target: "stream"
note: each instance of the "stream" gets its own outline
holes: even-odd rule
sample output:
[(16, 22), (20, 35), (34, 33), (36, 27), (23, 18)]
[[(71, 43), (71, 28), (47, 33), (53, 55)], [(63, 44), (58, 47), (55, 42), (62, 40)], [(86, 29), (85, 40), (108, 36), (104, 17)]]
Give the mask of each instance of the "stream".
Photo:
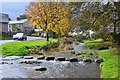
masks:
[[(95, 62), (87, 63), (82, 61), (82, 57), (81, 59), (80, 57), (73, 54), (69, 54), (69, 52), (72, 50), (65, 50), (67, 51), (56, 52), (51, 55), (52, 56), (56, 57), (54, 58), (63, 57), (67, 59), (74, 58), (76, 58), (80, 61), (75, 62), (65, 61), (60, 61), (52, 60), (48, 61), (44, 59), (40, 60), (36, 59), (40, 56), (33, 56), (33, 59), (26, 59), (19, 56), (9, 56), (5, 58), (2, 58), (2, 55), (0, 55), (0, 77), (3, 78), (98, 78), (100, 77), (100, 73), (99, 64)], [(74, 51), (79, 52), (81, 52), (85, 50), (84, 43), (80, 43), (80, 45), (77, 45), (73, 44), (74, 50)], [(40, 63), (26, 64), (20, 64), (21, 61), (37, 61)], [(37, 71), (34, 69), (40, 68), (42, 67), (47, 69), (44, 71)], [(8, 62), (4, 64), (2, 62)]]

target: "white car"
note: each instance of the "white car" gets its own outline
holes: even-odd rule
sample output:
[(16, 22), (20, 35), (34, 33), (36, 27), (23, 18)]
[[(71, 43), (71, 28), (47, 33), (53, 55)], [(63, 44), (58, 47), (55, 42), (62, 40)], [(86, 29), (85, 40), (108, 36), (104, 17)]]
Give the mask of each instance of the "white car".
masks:
[(23, 33), (18, 33), (14, 35), (13, 34), (13, 39), (16, 40), (16, 39), (19, 40), (27, 40), (27, 36)]

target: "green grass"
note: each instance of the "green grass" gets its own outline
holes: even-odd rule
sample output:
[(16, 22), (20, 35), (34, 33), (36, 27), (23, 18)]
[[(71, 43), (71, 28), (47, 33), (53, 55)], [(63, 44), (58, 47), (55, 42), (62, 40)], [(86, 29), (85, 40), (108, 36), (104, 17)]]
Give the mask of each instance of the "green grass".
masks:
[[(101, 65), (101, 71), (102, 69), (101, 73), (101, 77), (104, 78), (118, 78), (118, 72), (120, 68), (120, 63), (118, 67), (118, 58), (120, 58), (120, 54), (119, 56), (118, 53), (116, 49), (110, 49), (108, 50), (100, 50), (99, 53), (99, 57), (105, 60), (105, 62), (101, 63), (100, 67)], [(120, 79), (120, 78), (119, 77), (119, 79)]]
[(97, 50), (101, 48), (107, 48), (111, 47), (112, 43), (111, 41), (105, 41), (105, 42), (101, 39), (97, 39), (95, 40), (85, 40), (84, 42), (86, 47), (90, 49), (94, 49)]
[(95, 40), (85, 40), (84, 42), (86, 47), (90, 48), (91, 49), (98, 49), (101, 43), (102, 45), (103, 41), (102, 39), (97, 39)]
[[(13, 42), (4, 44), (1, 46), (0, 46), (2, 49), (2, 54), (5, 56), (9, 56), (14, 55), (19, 56), (23, 56), (28, 54), (27, 49), (28, 48), (33, 47), (46, 45), (46, 43), (47, 43), (45, 39), (41, 40), (35, 40), (29, 41), (17, 42)], [(54, 39), (50, 39), (50, 42), (55, 42), (58, 40)]]
[[(92, 50), (96, 50), (98, 51), (98, 55), (100, 59), (101, 58), (105, 60), (106, 61), (100, 64), (101, 70), (101, 78), (118, 78), (118, 74), (120, 74), (120, 72), (118, 72), (120, 68), (120, 64), (117, 63), (119, 63), (118, 58), (120, 58), (120, 54), (118, 54), (118, 52), (116, 48), (110, 48), (110, 47), (112, 44), (112, 43), (113, 42), (109, 41), (104, 42), (102, 39), (99, 39), (95, 40), (85, 40), (84, 42), (86, 47), (91, 48), (89, 49), (93, 49), (91, 50), (86, 50), (85, 52), (91, 51), (92, 52)], [(98, 50), (98, 49), (102, 47), (107, 47), (105, 46), (109, 47), (109, 48), (110, 49), (102, 50)]]
[(13, 38), (11, 37), (0, 36), (0, 40), (11, 40)]
[(97, 39), (95, 40), (85, 40), (85, 43), (96, 43), (103, 42), (103, 40), (101, 39)]

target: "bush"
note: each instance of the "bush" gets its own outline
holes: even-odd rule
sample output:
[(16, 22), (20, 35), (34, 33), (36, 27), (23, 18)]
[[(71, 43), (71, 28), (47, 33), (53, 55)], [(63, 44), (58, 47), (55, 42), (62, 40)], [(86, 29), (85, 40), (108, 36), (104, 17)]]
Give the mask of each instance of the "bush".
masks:
[(74, 37), (74, 41), (83, 42), (83, 40), (88, 39), (86, 37), (80, 34)]
[(72, 44), (73, 42), (71, 38), (64, 37), (62, 40), (62, 43), (67, 44)]
[(64, 43), (60, 43), (59, 48), (60, 49), (64, 49), (65, 45)]
[(71, 38), (64, 37), (60, 43), (59, 48), (61, 50), (73, 50), (72, 45), (71, 45), (73, 42)]
[(73, 49), (72, 45), (65, 45), (64, 50), (73, 50)]

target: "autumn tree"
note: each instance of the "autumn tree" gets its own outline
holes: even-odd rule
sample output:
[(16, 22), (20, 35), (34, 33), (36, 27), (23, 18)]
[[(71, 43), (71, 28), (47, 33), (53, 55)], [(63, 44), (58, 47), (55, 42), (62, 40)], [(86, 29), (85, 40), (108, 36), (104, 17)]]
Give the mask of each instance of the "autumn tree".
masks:
[(32, 24), (32, 25), (37, 27), (39, 29), (43, 29), (47, 35), (47, 41), (49, 41), (49, 39), (48, 35), (51, 31), (61, 35), (65, 35), (68, 32), (69, 28), (69, 9), (66, 3), (58, 2), (31, 2), (28, 6), (26, 10), (26, 14), (28, 18), (28, 19)]

